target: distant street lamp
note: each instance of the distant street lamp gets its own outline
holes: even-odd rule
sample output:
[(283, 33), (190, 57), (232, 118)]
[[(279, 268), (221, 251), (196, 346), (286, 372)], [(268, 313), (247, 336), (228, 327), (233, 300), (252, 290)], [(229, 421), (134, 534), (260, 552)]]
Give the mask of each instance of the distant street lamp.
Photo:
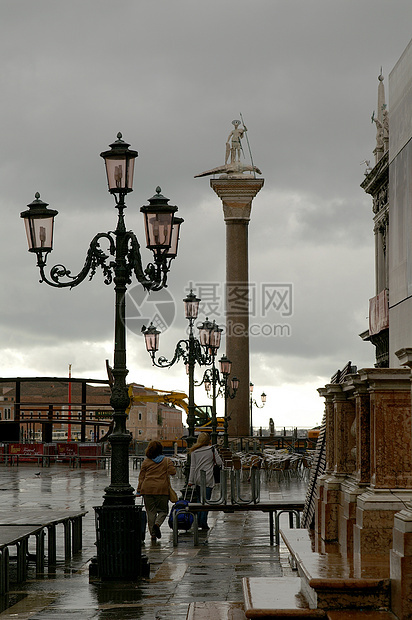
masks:
[(262, 405), (259, 405), (253, 398), (253, 393), (254, 385), (251, 381), (250, 384), (250, 434), (252, 438), (253, 436), (253, 416), (252, 418), (253, 410), (253, 405), (254, 405), (258, 408), (263, 408), (266, 402), (266, 394), (262, 391), (261, 397)]
[[(118, 507), (121, 514), (129, 507), (135, 508), (134, 490), (129, 483), (129, 457), (128, 450), (131, 436), (126, 427), (126, 410), (130, 401), (126, 384), (127, 369), (126, 364), (126, 291), (134, 276), (146, 290), (157, 291), (166, 286), (168, 272), (172, 260), (176, 257), (180, 227), (183, 220), (174, 216), (178, 208), (168, 204), (169, 200), (162, 195), (159, 186), (147, 205), (140, 209), (144, 216), (147, 247), (153, 252), (154, 262), (143, 269), (139, 242), (134, 233), (126, 230), (124, 215), (126, 194), (132, 192), (134, 163), (138, 153), (130, 148), (119, 133), (115, 142), (110, 145), (110, 150), (100, 153), (105, 162), (109, 193), (113, 195), (118, 213), (116, 230), (97, 234), (91, 241), (83, 268), (77, 275), (73, 276), (70, 270), (60, 264), (51, 267), (49, 277), (45, 272), (47, 256), (53, 249), (54, 218), (58, 212), (47, 208), (48, 204), (40, 200), (40, 195), (36, 192), (35, 199), (21, 215), (25, 222), (29, 251), (36, 254), (42, 282), (58, 288), (68, 287), (72, 288), (84, 281), (87, 276), (92, 279), (98, 267), (102, 268), (105, 284), (114, 283), (115, 297), (114, 357), (112, 393), (110, 403), (113, 409), (114, 430), (108, 439), (111, 447), (111, 483), (105, 490), (103, 508)], [(102, 516), (98, 532), (98, 559), (100, 576), (109, 579), (132, 577), (137, 576), (136, 570), (140, 570), (136, 558), (129, 560), (130, 546), (127, 542), (121, 549), (110, 548), (106, 554), (111, 555), (112, 564), (106, 569), (99, 564), (99, 542), (113, 534), (110, 529), (117, 524)], [(103, 252), (100, 244), (103, 240), (108, 248)], [(128, 520), (124, 513), (119, 519)]]
[[(216, 420), (216, 398), (221, 394), (225, 400), (224, 427), (224, 447), (228, 448), (228, 423), (229, 419), (227, 409), (228, 398), (233, 399), (236, 395), (239, 385), (239, 381), (235, 376), (231, 380), (231, 389), (229, 385), (228, 378), (231, 372), (232, 363), (224, 354), (219, 361), (220, 369), (220, 375), (217, 368), (213, 365), (212, 370), (206, 369), (202, 382), (208, 395), (212, 387), (212, 394), (213, 404), (212, 413), (214, 410)], [(213, 428), (213, 413), (212, 415), (212, 443), (216, 443), (217, 439), (216, 426), (217, 428), (217, 419)], [(213, 441), (213, 434), (215, 434), (215, 441)], [(219, 387), (216, 393), (216, 386), (220, 386)]]
[(142, 329), (145, 339), (146, 348), (151, 356), (153, 365), (162, 368), (171, 367), (181, 359), (184, 361), (189, 379), (188, 412), (187, 422), (189, 429), (189, 435), (186, 440), (189, 449), (195, 442), (194, 430), (195, 432), (194, 370), (196, 362), (201, 366), (212, 364), (220, 344), (222, 329), (217, 326), (215, 322), (205, 321), (198, 326), (199, 332), (199, 339), (195, 338), (193, 331), (194, 322), (197, 318), (200, 300), (192, 292), (184, 299), (185, 315), (189, 322), (189, 337), (178, 342), (176, 346), (173, 358), (169, 361), (161, 355), (156, 362), (155, 355), (159, 348), (159, 339), (160, 333), (152, 324), (147, 328)]

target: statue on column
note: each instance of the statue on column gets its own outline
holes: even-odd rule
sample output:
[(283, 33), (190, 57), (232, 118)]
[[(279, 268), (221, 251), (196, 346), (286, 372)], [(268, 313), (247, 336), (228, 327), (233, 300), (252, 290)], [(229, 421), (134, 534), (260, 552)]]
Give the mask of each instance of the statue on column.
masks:
[(375, 117), (375, 111), (372, 116), (372, 123), (375, 123), (376, 127), (376, 146), (374, 150), (375, 158), (375, 165), (380, 160), (389, 147), (389, 120), (387, 106), (385, 102), (384, 78), (382, 74), (382, 67), (381, 72), (378, 78), (379, 83), (378, 90), (378, 99), (377, 114)]
[(383, 150), (383, 139), (384, 133), (383, 124), (377, 117), (373, 117), (373, 122), (375, 122), (377, 131), (376, 136), (376, 149)]
[(232, 164), (241, 159), (240, 155), (243, 150), (241, 142), (244, 132), (248, 131), (246, 127), (240, 128), (241, 121), (237, 120), (232, 121), (232, 125), (234, 125), (234, 129), (230, 133), (227, 140), (226, 145), (226, 155), (225, 164), (227, 164), (230, 155), (231, 164)]
[[(243, 177), (245, 172), (262, 174), (258, 167), (251, 165), (246, 165), (241, 162), (241, 153), (244, 155), (243, 149), (241, 141), (247, 131), (246, 126), (240, 127), (242, 123), (238, 120), (234, 120), (231, 124), (235, 127), (230, 133), (226, 141), (225, 164), (199, 174), (195, 175), (195, 178), (205, 176), (217, 174), (221, 174), (223, 178), (235, 178)], [(230, 157), (230, 164), (228, 162)]]
[(384, 149), (385, 153), (388, 150), (389, 146), (389, 116), (387, 108), (385, 103), (383, 111), (383, 118), (382, 122), (383, 128), (383, 135)]

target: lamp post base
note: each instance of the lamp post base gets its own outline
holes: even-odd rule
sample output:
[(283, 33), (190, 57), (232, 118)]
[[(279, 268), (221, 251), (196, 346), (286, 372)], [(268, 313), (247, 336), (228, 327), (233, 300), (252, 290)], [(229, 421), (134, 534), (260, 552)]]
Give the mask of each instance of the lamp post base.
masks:
[(89, 574), (90, 579), (98, 579), (102, 581), (134, 581), (141, 577), (148, 577), (150, 570), (150, 565), (146, 556), (141, 554), (141, 545), (144, 535), (142, 523), (142, 506), (104, 506), (94, 507), (96, 520), (96, 535), (97, 557), (91, 562)]

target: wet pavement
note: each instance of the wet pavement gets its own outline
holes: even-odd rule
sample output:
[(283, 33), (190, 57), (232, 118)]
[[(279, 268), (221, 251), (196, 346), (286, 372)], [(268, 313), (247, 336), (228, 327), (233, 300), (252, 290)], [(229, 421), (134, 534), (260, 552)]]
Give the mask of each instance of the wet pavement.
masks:
[[(69, 561), (64, 561), (64, 539), (62, 530), (57, 529), (57, 567), (55, 573), (48, 573), (46, 564), (45, 574), (36, 577), (34, 564), (30, 562), (28, 580), (23, 584), (10, 583), (10, 594), (0, 598), (0, 619), (57, 620), (66, 617), (71, 620), (185, 619), (189, 603), (193, 601), (219, 600), (242, 601), (242, 577), (294, 575), (289, 566), (287, 548), (282, 544), (278, 547), (269, 545), (269, 517), (267, 513), (253, 512), (226, 514), (218, 512), (209, 514), (210, 531), (199, 533), (200, 547), (193, 547), (193, 536), (189, 533), (179, 533), (179, 545), (173, 548), (172, 531), (165, 522), (161, 529), (163, 538), (152, 543), (148, 532), (142, 549), (149, 559), (151, 569), (150, 578), (133, 583), (89, 583), (89, 562), (96, 555), (95, 538), (94, 506), (101, 505), (105, 487), (110, 483), (110, 473), (91, 465), (72, 470), (67, 464), (56, 464), (48, 468), (22, 464), (16, 467), (0, 465), (0, 522), (5, 522), (6, 515), (33, 510), (88, 510), (83, 520), (83, 549)], [(307, 481), (294, 478), (278, 482), (274, 480), (266, 482), (262, 471), (261, 486), (261, 501), (284, 500), (304, 500)], [(130, 482), (135, 487), (138, 472), (130, 468)], [(183, 479), (173, 479), (173, 485), (177, 492), (183, 485)], [(249, 492), (247, 479), (242, 485), (242, 497)], [(281, 526), (288, 527), (288, 515), (281, 515)]]

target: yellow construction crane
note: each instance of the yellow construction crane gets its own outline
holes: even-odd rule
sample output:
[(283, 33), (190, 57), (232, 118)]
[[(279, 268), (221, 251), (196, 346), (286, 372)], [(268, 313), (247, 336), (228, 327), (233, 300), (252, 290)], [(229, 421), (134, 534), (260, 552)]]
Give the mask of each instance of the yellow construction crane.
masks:
[[(179, 407), (185, 410), (186, 414), (188, 413), (188, 404), (184, 401), (188, 399), (188, 397), (184, 392), (168, 391), (151, 388), (144, 388), (145, 393), (140, 393), (133, 396), (133, 384), (129, 384), (129, 390), (130, 404), (127, 410), (128, 413), (134, 401), (149, 402), (161, 402)], [(150, 395), (146, 393), (150, 391)]]
[[(133, 384), (129, 384), (128, 393), (130, 400), (129, 405), (126, 411), (128, 417), (130, 409), (135, 401), (148, 402), (161, 402), (182, 408), (188, 416), (188, 397), (185, 392), (169, 391), (143, 387), (143, 392), (133, 396)], [(202, 430), (208, 431), (211, 422), (211, 418), (205, 407), (202, 408), (195, 405), (195, 420)], [(106, 360), (106, 368), (110, 386), (112, 387), (114, 382), (113, 375), (113, 371), (109, 364), (109, 360)], [(221, 425), (218, 421), (219, 426), (223, 426), (223, 422)], [(110, 428), (107, 434), (110, 434)]]
[[(152, 388), (144, 388), (144, 392), (133, 395), (133, 384), (129, 384), (129, 390), (130, 404), (127, 410), (127, 414), (128, 414), (133, 403), (137, 401), (146, 402), (156, 402), (170, 404), (182, 408), (188, 415), (188, 397), (185, 392), (168, 391)], [(211, 431), (211, 418), (206, 409), (195, 405), (195, 419), (198, 426), (195, 428), (198, 430)], [(223, 430), (223, 418), (218, 418), (218, 431)]]

